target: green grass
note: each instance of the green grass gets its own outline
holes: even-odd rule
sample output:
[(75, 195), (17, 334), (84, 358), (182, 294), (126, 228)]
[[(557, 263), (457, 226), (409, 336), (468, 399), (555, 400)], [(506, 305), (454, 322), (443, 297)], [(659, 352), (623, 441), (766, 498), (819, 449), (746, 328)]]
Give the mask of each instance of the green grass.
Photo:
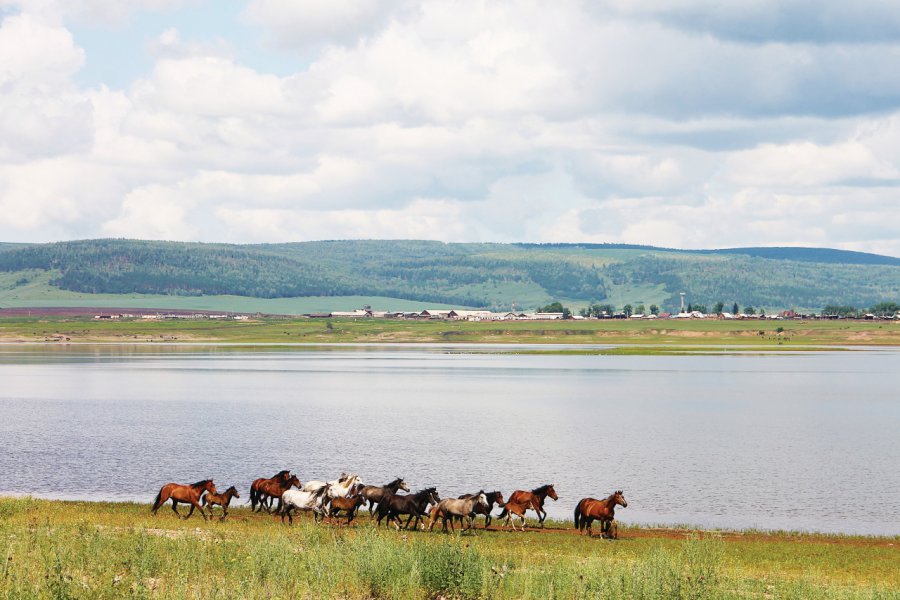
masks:
[[(611, 345), (616, 348), (605, 350), (585, 349), (590, 352), (647, 354), (727, 350), (733, 351), (804, 350), (819, 347), (900, 345), (900, 323), (852, 321), (718, 321), (711, 320), (659, 321), (526, 321), (492, 322), (430, 321), (279, 318), (262, 318), (245, 321), (200, 320), (145, 321), (141, 320), (100, 321), (89, 318), (36, 317), (0, 318), (0, 341), (53, 342), (60, 341), (138, 343), (157, 341), (203, 342), (244, 344), (304, 344), (400, 342), (404, 343), (575, 344)], [(547, 351), (558, 352), (558, 348), (549, 347)]]
[(479, 531), (460, 535), (373, 529), (364, 514), (354, 527), (315, 526), (307, 518), (291, 528), (270, 517), (250, 516), (246, 509), (234, 509), (228, 522), (176, 519), (168, 511), (150, 517), (147, 504), (62, 502), (0, 498), (0, 597), (15, 598), (444, 598), (682, 598), (686, 599), (751, 598), (900, 598), (900, 547), (900, 539), (836, 537), (787, 534), (721, 535), (682, 531), (657, 532), (620, 527), (620, 540), (585, 539), (565, 530), (546, 532)]

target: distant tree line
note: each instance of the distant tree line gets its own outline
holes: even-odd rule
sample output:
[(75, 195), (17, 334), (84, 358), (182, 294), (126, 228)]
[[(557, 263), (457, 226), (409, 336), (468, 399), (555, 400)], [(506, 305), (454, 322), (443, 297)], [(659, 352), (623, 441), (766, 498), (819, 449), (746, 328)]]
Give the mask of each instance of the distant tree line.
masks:
[[(456, 244), (411, 240), (386, 241), (370, 240), (248, 245), (206, 244), (111, 239), (0, 247), (0, 271), (13, 272), (37, 269), (52, 272), (52, 284), (66, 290), (93, 293), (132, 293), (186, 295), (234, 295), (269, 298), (303, 296), (381, 296), (492, 309), (508, 308), (513, 301), (529, 309), (563, 300), (589, 306), (582, 311), (587, 317), (624, 312), (630, 315), (678, 311), (681, 291), (696, 299), (727, 298), (735, 315), (739, 312), (738, 300), (747, 305), (742, 312), (752, 315), (754, 306), (816, 306), (869, 307), (878, 314), (876, 307), (900, 296), (900, 268), (885, 256), (879, 265), (864, 263), (875, 255), (854, 258), (860, 264), (840, 264), (841, 251), (815, 252), (788, 251), (776, 253), (807, 260), (780, 260), (761, 250), (756, 256), (745, 253), (679, 252), (641, 246)], [(622, 288), (657, 287), (664, 301), (648, 306), (641, 303), (613, 308), (606, 300)], [(724, 312), (728, 306), (723, 300), (712, 303), (692, 303), (689, 308), (706, 312)], [(828, 263), (808, 262), (814, 258), (829, 259)]]

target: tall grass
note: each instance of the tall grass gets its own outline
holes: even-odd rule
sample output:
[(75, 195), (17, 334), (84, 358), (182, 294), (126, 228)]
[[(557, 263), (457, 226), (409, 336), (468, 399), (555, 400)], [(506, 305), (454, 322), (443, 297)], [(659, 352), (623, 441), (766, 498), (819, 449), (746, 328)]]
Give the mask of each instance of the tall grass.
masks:
[[(635, 538), (611, 542), (562, 534), (480, 532), (462, 535), (377, 530), (367, 524), (349, 528), (315, 525), (305, 519), (292, 529), (268, 519), (252, 519), (240, 509), (233, 511), (238, 518), (228, 522), (179, 521), (169, 516), (149, 517), (145, 505), (100, 505), (0, 499), (0, 598), (245, 598), (556, 599), (592, 598), (627, 599), (812, 598), (900, 598), (890, 561), (897, 567), (898, 551), (880, 546), (862, 557), (885, 562), (869, 582), (848, 582), (824, 576), (781, 572), (771, 564), (747, 564), (734, 559), (737, 543), (710, 536), (680, 540)], [(846, 571), (847, 566), (834, 562), (836, 576)]]

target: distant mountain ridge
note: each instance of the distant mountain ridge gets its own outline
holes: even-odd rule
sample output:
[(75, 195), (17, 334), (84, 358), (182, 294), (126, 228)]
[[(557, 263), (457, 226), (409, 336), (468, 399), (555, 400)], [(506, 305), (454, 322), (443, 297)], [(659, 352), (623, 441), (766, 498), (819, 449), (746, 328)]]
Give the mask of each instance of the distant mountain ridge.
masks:
[(624, 249), (696, 254), (737, 254), (764, 258), (810, 262), (849, 264), (871, 264), (900, 265), (900, 258), (878, 254), (836, 249), (808, 247), (756, 247), (709, 249), (679, 249), (644, 245), (622, 244), (597, 244), (557, 243), (555, 244), (515, 244), (526, 247), (582, 248), (591, 249)]
[(0, 306), (4, 293), (15, 294), (16, 288), (40, 280), (51, 297), (54, 290), (95, 294), (158, 294), (171, 296), (230, 295), (263, 298), (326, 296), (376, 296), (463, 306), (508, 309), (513, 303), (526, 310), (557, 300), (576, 307), (594, 303), (659, 305), (663, 310), (676, 308), (682, 291), (693, 304), (737, 303), (741, 306), (820, 309), (829, 303), (863, 307), (900, 299), (900, 258), (824, 248), (772, 247), (686, 250), (624, 244), (538, 244), (450, 243), (416, 240), (355, 240), (246, 245), (107, 239), (37, 244), (0, 244)]

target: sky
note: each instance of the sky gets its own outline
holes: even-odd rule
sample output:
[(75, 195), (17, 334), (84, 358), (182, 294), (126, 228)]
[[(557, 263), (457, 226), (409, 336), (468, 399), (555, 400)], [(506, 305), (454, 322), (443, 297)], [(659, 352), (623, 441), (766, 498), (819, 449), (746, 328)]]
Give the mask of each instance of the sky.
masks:
[(900, 256), (900, 1), (758, 0), (749, 3), (702, 0), (486, 1), (332, 0), (0, 0), (0, 242), (39, 242), (106, 237), (247, 243), (342, 239), (428, 239), (452, 242), (617, 242), (688, 248), (788, 245), (830, 247)]

